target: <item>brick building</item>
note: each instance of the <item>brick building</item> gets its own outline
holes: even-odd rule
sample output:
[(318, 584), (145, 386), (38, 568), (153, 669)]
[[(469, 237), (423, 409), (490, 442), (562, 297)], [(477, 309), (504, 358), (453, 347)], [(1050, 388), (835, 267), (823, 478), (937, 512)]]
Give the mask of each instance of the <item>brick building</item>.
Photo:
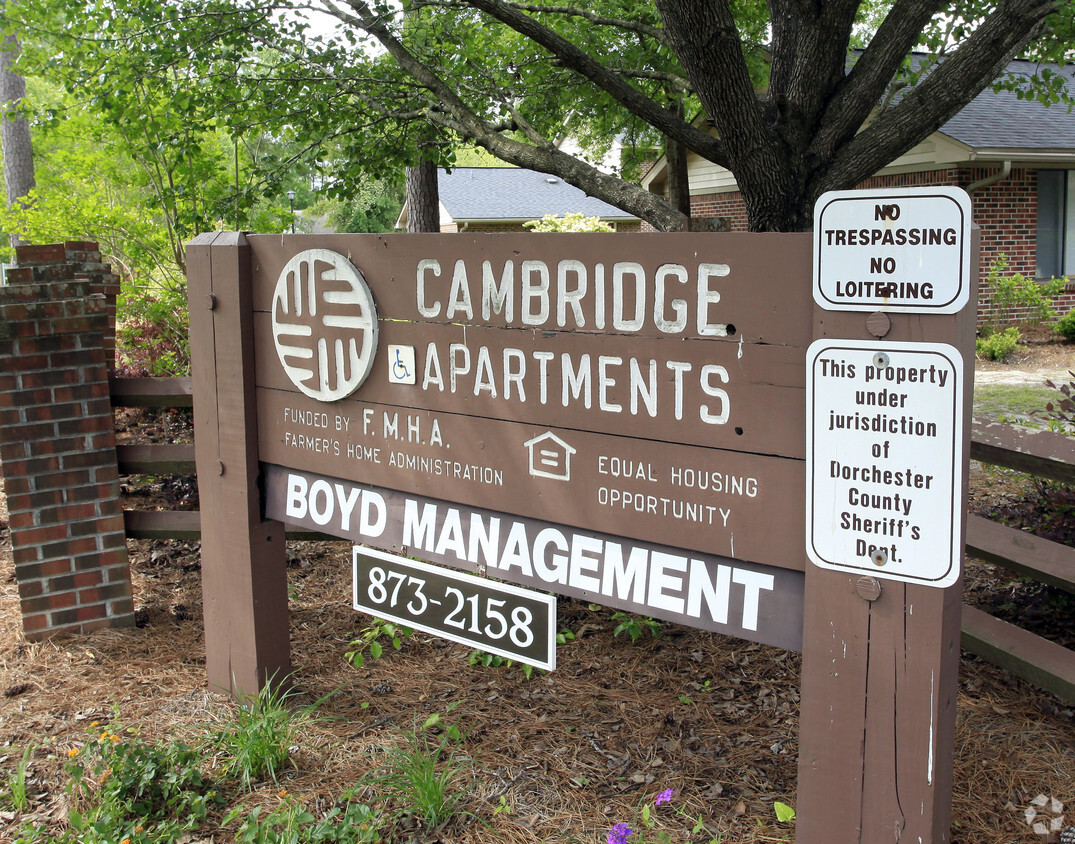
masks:
[[(1014, 92), (986, 90), (935, 133), (857, 187), (870, 188), (947, 185), (962, 186), (971, 195), (975, 221), (982, 229), (982, 276), (1000, 252), (1008, 256), (1009, 272), (1042, 279), (1066, 275), (1073, 280), (1059, 303), (1062, 312), (1075, 305), (1075, 112), (1062, 103), (1049, 108), (1032, 99), (1019, 99)], [(746, 230), (746, 213), (732, 173), (692, 153), (687, 160), (693, 216), (727, 216), (733, 230)], [(661, 157), (643, 179), (643, 185), (655, 193), (667, 193), (666, 161)], [(1008, 67), (1011, 72), (1024, 75), (1034, 73), (1035, 64), (1017, 60)], [(1052, 69), (1067, 77), (1069, 89), (1075, 94), (1075, 66)]]

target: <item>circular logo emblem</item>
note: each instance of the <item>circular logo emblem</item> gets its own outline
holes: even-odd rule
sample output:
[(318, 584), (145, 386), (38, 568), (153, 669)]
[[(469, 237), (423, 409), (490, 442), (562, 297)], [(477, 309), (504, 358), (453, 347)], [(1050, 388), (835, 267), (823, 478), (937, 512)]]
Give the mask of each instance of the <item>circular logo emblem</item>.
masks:
[(327, 249), (310, 249), (295, 255), (282, 270), (275, 289), (272, 312), (273, 335), (279, 359), (290, 380), (306, 395), (318, 400), (328, 402), (346, 398), (361, 386), (371, 371), (377, 344), (378, 325), (374, 300), (362, 274), (345, 256)]

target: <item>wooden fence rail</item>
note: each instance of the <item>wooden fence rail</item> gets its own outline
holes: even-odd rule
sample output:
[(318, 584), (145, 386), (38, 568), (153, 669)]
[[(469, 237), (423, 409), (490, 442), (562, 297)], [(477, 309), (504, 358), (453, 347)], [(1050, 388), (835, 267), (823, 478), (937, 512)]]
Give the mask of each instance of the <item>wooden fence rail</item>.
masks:
[[(189, 408), (193, 407), (191, 377), (146, 377), (126, 378), (114, 377), (109, 380), (113, 407), (176, 408)], [(156, 444), (116, 445), (119, 470), (122, 474), (176, 475), (196, 473), (194, 444)], [(125, 510), (124, 515), (126, 536), (135, 539), (168, 539), (199, 540), (201, 535), (200, 513), (196, 511)], [(295, 540), (335, 540), (335, 537), (307, 530), (288, 530), (286, 537)]]
[[(964, 604), (962, 622), (962, 648), (1070, 702), (1075, 702), (1075, 652), (993, 617)], [(970, 556), (1004, 567), (1020, 577), (1027, 577), (1075, 594), (1075, 549), (975, 516), (968, 516), (966, 551)], [(1049, 431), (1033, 431), (1004, 424), (975, 422), (972, 430), (971, 459), (1004, 467), (1075, 485), (1075, 439)], [(192, 407), (191, 378), (116, 378), (110, 383), (113, 406), (167, 408)], [(127, 474), (190, 474), (195, 472), (194, 444), (118, 445), (117, 450), (120, 471)], [(125, 511), (125, 524), (128, 537), (143, 539), (200, 539), (200, 514), (196, 511)], [(335, 539), (325, 535), (307, 531), (287, 531), (289, 539)]]
[[(1075, 652), (969, 606), (963, 605), (961, 644), (963, 648), (1070, 702), (1075, 702)], [(968, 516), (966, 551), (972, 556), (1000, 566), (1019, 576), (1036, 580), (1075, 595), (1075, 549), (975, 516)], [(1032, 430), (999, 423), (976, 423), (972, 430), (971, 457), (984, 463), (1002, 466), (1064, 483), (1075, 484), (1075, 439), (1052, 431)]]

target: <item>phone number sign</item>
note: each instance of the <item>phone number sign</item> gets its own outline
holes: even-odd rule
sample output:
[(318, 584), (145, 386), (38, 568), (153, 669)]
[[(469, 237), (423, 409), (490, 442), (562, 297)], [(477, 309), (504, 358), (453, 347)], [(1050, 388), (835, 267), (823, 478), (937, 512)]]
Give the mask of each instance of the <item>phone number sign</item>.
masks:
[(405, 558), (362, 546), (353, 546), (353, 609), (550, 671), (555, 669), (555, 635), (556, 597), (550, 595)]

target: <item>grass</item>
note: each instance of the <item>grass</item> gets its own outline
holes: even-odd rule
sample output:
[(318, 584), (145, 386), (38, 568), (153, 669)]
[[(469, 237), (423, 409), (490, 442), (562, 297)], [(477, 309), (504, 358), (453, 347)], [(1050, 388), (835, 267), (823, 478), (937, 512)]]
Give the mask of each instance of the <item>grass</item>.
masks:
[(278, 774), (289, 758), (290, 749), (303, 729), (317, 719), (315, 712), (326, 698), (300, 709), (294, 709), (290, 704), (294, 693), (285, 689), (284, 684), (268, 683), (258, 695), (245, 698), (241, 704), (234, 707), (226, 723), (213, 735), (212, 742), (223, 751), (226, 761), (221, 769), (224, 777), (237, 777), (245, 790), (251, 790), (255, 782), (268, 775), (275, 782)]
[[(289, 705), (292, 694), (269, 686), (258, 695), (246, 698), (222, 728), (194, 745), (173, 739), (161, 743), (144, 741), (135, 729), (112, 723), (92, 722), (85, 741), (67, 751), (68, 828), (52, 836), (30, 818), (19, 827), (16, 844), (158, 844), (199, 839), (195, 831), (216, 821), (225, 806), (232, 806), (220, 822), (226, 827), (239, 822), (235, 840), (249, 844), (371, 844), (380, 840), (381, 817), (371, 809), (345, 795), (335, 805), (310, 811), (305, 802), (290, 797), (274, 807), (244, 807), (244, 798), (257, 778), (276, 774), (289, 757), (291, 742), (300, 740), (302, 728), (315, 720), (314, 711), (324, 699), (302, 709)], [(27, 807), (26, 774), (31, 751), (28, 747), (15, 773), (9, 774), (0, 791), (0, 800), (22, 813)]]
[(27, 789), (27, 778), (30, 758), (32, 753), (32, 747), (28, 746), (24, 750), (23, 754), (14, 771), (7, 774), (6, 781), (0, 789), (0, 803), (10, 806), (14, 811), (19, 812), (25, 811), (29, 804)]
[(457, 806), (466, 795), (461, 782), (467, 772), (467, 764), (457, 759), (448, 734), (436, 738), (423, 731), (415, 729), (403, 733), (401, 743), (387, 750), (388, 756), (384, 773), (372, 779), (372, 785), (387, 799), (398, 806), (400, 813), (421, 820), (429, 832), (437, 831), (457, 814)]
[[(331, 694), (305, 707), (294, 706), (293, 693), (271, 685), (235, 706), (224, 725), (191, 744), (173, 738), (163, 742), (144, 741), (136, 729), (107, 722), (92, 721), (84, 741), (67, 750), (68, 827), (54, 836), (29, 816), (19, 828), (15, 844), (153, 844), (199, 840), (198, 830), (217, 824), (230, 830), (239, 844), (373, 844), (387, 840), (383, 833), (395, 823), (433, 833), (465, 813), (459, 805), (470, 796), (472, 761), (457, 750), (463, 734), (439, 714), (430, 716), (421, 726), (401, 733), (400, 741), (387, 748), (380, 773), (368, 776), (336, 799), (305, 799), (280, 788), (276, 804), (250, 797), (254, 785), (279, 773), (308, 726), (323, 719), (314, 712)], [(0, 780), (0, 806), (10, 804), (17, 814), (27, 809), (26, 781), (31, 749), (27, 748), (15, 772)], [(377, 809), (355, 799), (360, 790), (382, 806)]]
[(1013, 384), (975, 384), (973, 399), (973, 414), (975, 418), (993, 421), (1026, 421), (1033, 418), (1031, 414), (1044, 411), (1047, 403), (1055, 400), (1057, 391), (1051, 388)]

